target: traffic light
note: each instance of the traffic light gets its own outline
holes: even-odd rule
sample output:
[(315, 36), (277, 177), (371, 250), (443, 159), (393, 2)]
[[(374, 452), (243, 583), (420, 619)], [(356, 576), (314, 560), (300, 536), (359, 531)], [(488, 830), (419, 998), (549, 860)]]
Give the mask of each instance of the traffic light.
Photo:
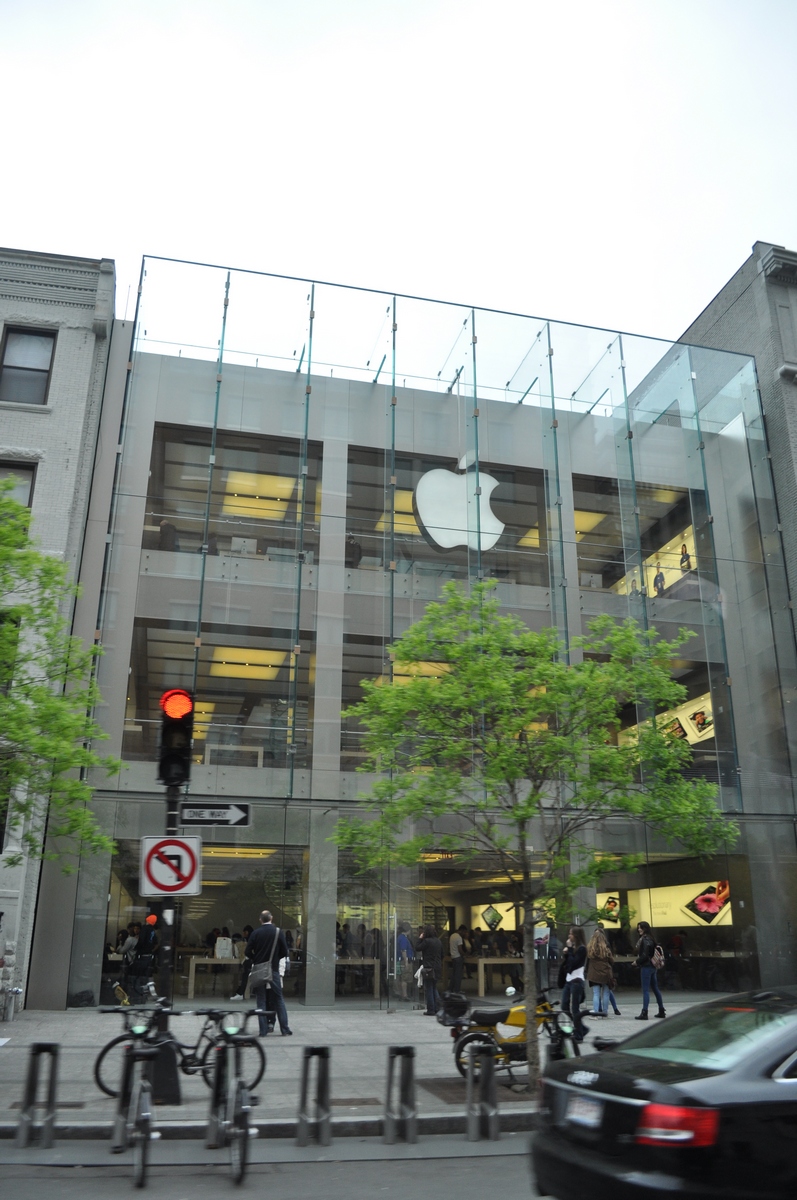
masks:
[(186, 782), (190, 777), (194, 706), (193, 695), (184, 689), (177, 688), (165, 691), (159, 701), (162, 712), (161, 739), (160, 749), (158, 781), (168, 786), (176, 786)]

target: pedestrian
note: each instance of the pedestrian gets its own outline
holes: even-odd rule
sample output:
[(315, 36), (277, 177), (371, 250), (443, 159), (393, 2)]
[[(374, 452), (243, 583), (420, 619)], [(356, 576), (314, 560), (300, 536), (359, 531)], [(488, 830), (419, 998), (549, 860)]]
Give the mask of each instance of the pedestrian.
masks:
[(609, 995), (615, 983), (613, 971), (613, 956), (603, 930), (597, 928), (594, 933), (587, 947), (587, 966), (586, 977), (592, 989), (593, 1000), (592, 1017), (608, 1017)]
[(148, 983), (153, 973), (156, 952), (159, 944), (159, 940), (155, 931), (158, 919), (155, 914), (149, 914), (140, 930), (129, 969), (128, 976), (132, 982), (132, 991), (145, 1001)]
[(407, 991), (409, 985), (411, 985), (414, 972), (413, 964), (414, 952), (409, 935), (411, 931), (410, 922), (401, 922), (400, 930), (396, 945), (397, 959), (396, 969), (398, 980), (401, 1000), (406, 1001), (411, 999)]
[(442, 943), (433, 924), (426, 924), (416, 947), (416, 954), (421, 960), (426, 1003), (426, 1011), (424, 1015), (435, 1016), (441, 1004), (437, 984), (442, 978)]
[[(261, 964), (272, 964), (272, 976), (270, 983), (273, 1001), (282, 1036), (292, 1036), (292, 1031), (289, 1027), (282, 989), (282, 982), (279, 970), (279, 963), (284, 958), (290, 958), (283, 932), (273, 924), (271, 911), (265, 910), (260, 915), (260, 927), (251, 933), (247, 942), (246, 955), (251, 961), (252, 969)], [(266, 981), (253, 988), (258, 1012), (259, 1036), (266, 1037), (269, 1031), (266, 1013)]]
[(641, 920), (636, 927), (639, 938), (635, 949), (636, 957), (635, 964), (640, 970), (642, 990), (642, 1010), (635, 1020), (648, 1020), (648, 1012), (650, 993), (651, 989), (658, 1003), (658, 1010), (654, 1017), (662, 1018), (666, 1016), (663, 999), (657, 981), (657, 969), (653, 961), (657, 947), (650, 924)]
[(463, 924), (451, 935), (449, 947), (452, 966), (450, 989), (455, 992), (460, 992), (462, 988), (462, 981), (465, 962), (464, 958), (465, 950), (465, 939), (468, 932), (467, 927)]
[(243, 1000), (245, 996), (247, 983), (252, 964), (252, 960), (246, 956), (246, 947), (253, 930), (252, 925), (245, 925), (243, 931), (243, 937), (244, 947), (243, 952), (244, 956), (240, 972), (239, 983), (236, 993), (230, 996), (230, 1000), (235, 1001)]
[(573, 1021), (574, 1031), (574, 1040), (580, 1042), (584, 1040), (586, 1032), (581, 1015), (580, 1007), (585, 995), (584, 979), (587, 954), (586, 940), (583, 929), (579, 926), (573, 926), (569, 930), (563, 953), (560, 976), (564, 983), (561, 1001), (561, 1011), (569, 1013)]

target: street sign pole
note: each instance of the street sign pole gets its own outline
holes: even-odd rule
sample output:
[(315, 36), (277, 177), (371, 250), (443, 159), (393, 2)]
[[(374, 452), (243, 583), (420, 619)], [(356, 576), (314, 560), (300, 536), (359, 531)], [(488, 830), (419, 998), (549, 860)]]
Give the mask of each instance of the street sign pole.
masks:
[[(175, 901), (173, 897), (168, 897), (152, 906), (159, 914), (161, 941), (159, 953), (159, 995), (166, 997), (173, 1005), (176, 924)], [(182, 1104), (177, 1059), (175, 1049), (169, 1041), (163, 1041), (153, 1067), (153, 1093), (159, 1103)], [(166, 788), (166, 836), (177, 835), (178, 831), (177, 825), (180, 788), (173, 785)], [(156, 1026), (158, 1033), (164, 1034), (168, 1031), (169, 1013), (162, 1010), (158, 1012)]]
[[(175, 900), (168, 896), (160, 905), (161, 940), (159, 974), (159, 994), (166, 997), (173, 1003), (174, 989), (174, 951), (176, 931)], [(178, 822), (180, 787), (172, 785), (166, 788), (166, 836), (178, 834)], [(159, 1023), (165, 1019), (159, 1016)]]

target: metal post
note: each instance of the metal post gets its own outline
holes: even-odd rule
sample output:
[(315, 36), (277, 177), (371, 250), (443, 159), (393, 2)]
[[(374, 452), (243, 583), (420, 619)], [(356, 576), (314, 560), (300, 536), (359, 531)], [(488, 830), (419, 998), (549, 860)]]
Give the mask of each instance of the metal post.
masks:
[(7, 1022), (13, 1021), (14, 1017), (16, 998), (22, 995), (22, 989), (18, 987), (9, 987), (0, 993), (0, 1021)]
[[(319, 1145), (330, 1145), (332, 1138), (330, 1104), (330, 1074), (329, 1070), (330, 1052), (329, 1047), (308, 1047), (304, 1047), (299, 1112), (297, 1118), (297, 1146), (307, 1146), (313, 1136)], [(317, 1060), (315, 1107), (314, 1116), (309, 1112), (310, 1066), (313, 1059)]]
[(208, 1123), (205, 1145), (208, 1149), (218, 1148), (223, 1144), (223, 1140), (220, 1136), (221, 1131), (219, 1114), (223, 1111), (226, 1096), (228, 1072), (228, 1057), (229, 1047), (227, 1043), (223, 1041), (216, 1045), (214, 1052), (214, 1065)]
[[(58, 1043), (33, 1043), (31, 1047), (25, 1089), (16, 1138), (16, 1148), (28, 1147), (34, 1126), (34, 1111), (37, 1106), (45, 1104), (45, 1113), (40, 1128), (40, 1139), (39, 1144), (41, 1148), (50, 1148), (54, 1143), (59, 1047)], [(50, 1069), (46, 1102), (36, 1101), (41, 1055), (49, 1055)]]
[(127, 1118), (132, 1089), (132, 1078), (134, 1063), (133, 1051), (135, 1044), (131, 1042), (126, 1048), (123, 1059), (122, 1074), (119, 1087), (116, 1113), (112, 1130), (111, 1143), (111, 1153), (121, 1153), (127, 1148)]
[[(414, 1068), (415, 1046), (390, 1046), (388, 1050), (388, 1064), (387, 1087), (384, 1120), (384, 1142), (393, 1145), (399, 1137), (408, 1143), (417, 1143), (417, 1108), (415, 1091)], [(396, 1102), (394, 1095), (395, 1063), (400, 1061), (398, 1097)]]
[[(466, 1098), (467, 1141), (489, 1140), (498, 1140), (500, 1136), (494, 1063), (495, 1048), (488, 1045), (471, 1044), (468, 1048), (469, 1052)], [(477, 1060), (479, 1065), (478, 1073), (476, 1069)]]

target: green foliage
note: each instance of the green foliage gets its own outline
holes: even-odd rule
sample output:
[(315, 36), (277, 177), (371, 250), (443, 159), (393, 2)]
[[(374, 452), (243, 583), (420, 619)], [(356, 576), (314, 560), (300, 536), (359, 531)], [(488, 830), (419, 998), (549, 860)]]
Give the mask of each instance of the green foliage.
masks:
[[(91, 767), (104, 767), (112, 775), (121, 767), (115, 759), (99, 757), (91, 748), (92, 741), (105, 736), (90, 714), (100, 698), (91, 667), (97, 648), (85, 650), (79, 640), (70, 636), (66, 613), (77, 590), (69, 583), (66, 565), (36, 548), (29, 535), (30, 512), (8, 495), (10, 483), (0, 484), (0, 830), (5, 825), (20, 848), (5, 853), (5, 865), (16, 865), (26, 856), (57, 858), (64, 854), (112, 850), (113, 842), (103, 834), (90, 808), (91, 788), (82, 776)], [(46, 829), (49, 850), (42, 849)]]
[[(690, 634), (686, 630), (669, 642), (629, 621), (618, 623), (606, 616), (591, 621), (588, 633), (571, 644), (578, 662), (567, 665), (555, 630), (531, 631), (515, 617), (500, 615), (489, 583), (475, 585), (469, 596), (453, 582), (391, 649), (402, 683), (363, 682), (364, 700), (346, 713), (362, 722), (367, 759), (361, 769), (380, 775), (367, 799), (371, 819), (342, 819), (335, 836), (339, 845), (351, 848), (365, 868), (388, 862), (412, 864), (431, 846), (453, 850), (463, 862), (487, 851), (498, 855), (514, 898), (530, 912), (536, 902), (548, 896), (563, 913), (577, 888), (595, 886), (605, 874), (638, 866), (638, 856), (610, 856), (594, 849), (597, 827), (608, 818), (621, 817), (642, 822), (686, 853), (703, 857), (734, 841), (738, 830), (717, 810), (714, 785), (684, 775), (691, 762), (691, 749), (656, 723), (655, 716), (684, 702), (687, 692), (672, 677), (671, 662)], [(621, 710), (633, 704), (646, 716), (637, 738), (619, 737)], [(433, 675), (415, 664), (444, 664)]]

